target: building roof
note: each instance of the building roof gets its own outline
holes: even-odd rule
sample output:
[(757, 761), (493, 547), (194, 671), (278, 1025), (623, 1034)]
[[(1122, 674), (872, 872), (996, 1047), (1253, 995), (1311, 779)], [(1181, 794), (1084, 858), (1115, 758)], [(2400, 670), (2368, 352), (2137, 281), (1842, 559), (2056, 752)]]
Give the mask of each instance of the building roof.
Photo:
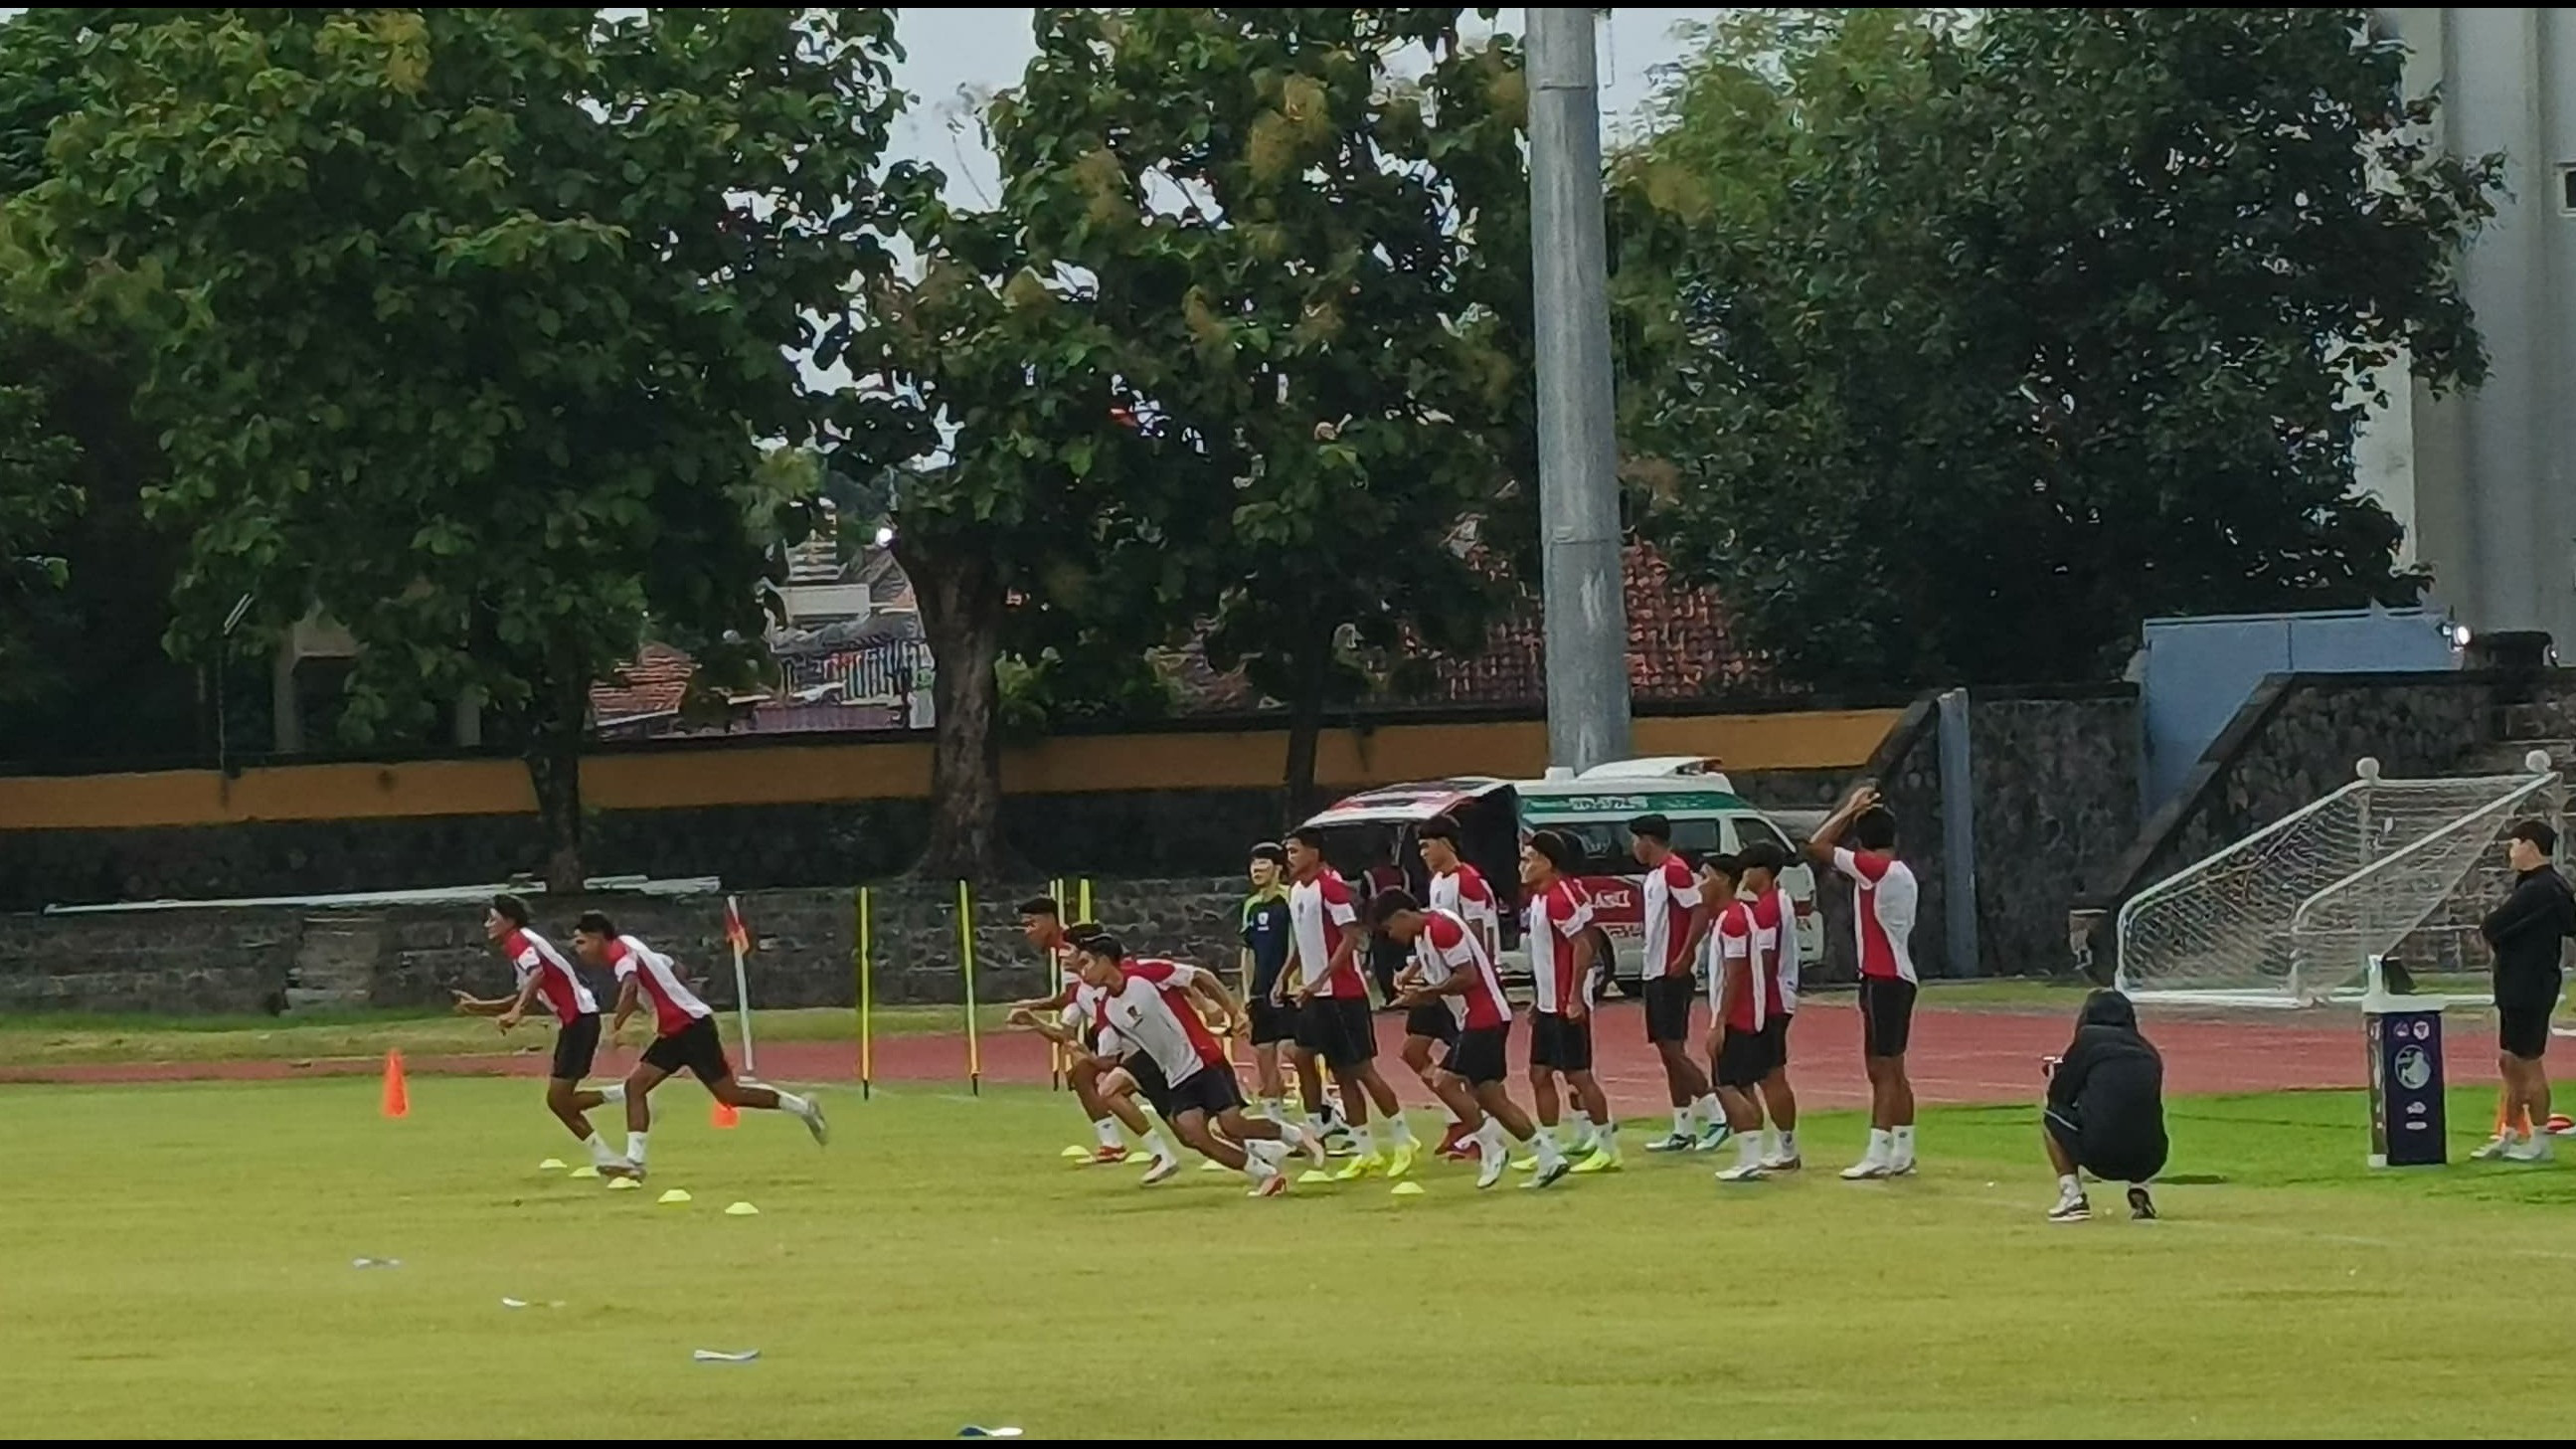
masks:
[(697, 666), (689, 654), (664, 644), (647, 643), (636, 660), (620, 667), (614, 679), (593, 685), (590, 698), (593, 727), (604, 728), (631, 721), (677, 715)]
[[(1722, 607), (1712, 590), (1679, 584), (1660, 555), (1648, 543), (1630, 542), (1622, 551), (1629, 671), (1633, 697), (1643, 700), (1703, 699), (1753, 682), (1759, 675), (1728, 633)], [(1485, 649), (1471, 658), (1436, 658), (1432, 701), (1451, 704), (1514, 704), (1543, 702), (1545, 695), (1543, 619), (1536, 597), (1525, 591), (1521, 606), (1489, 630)]]

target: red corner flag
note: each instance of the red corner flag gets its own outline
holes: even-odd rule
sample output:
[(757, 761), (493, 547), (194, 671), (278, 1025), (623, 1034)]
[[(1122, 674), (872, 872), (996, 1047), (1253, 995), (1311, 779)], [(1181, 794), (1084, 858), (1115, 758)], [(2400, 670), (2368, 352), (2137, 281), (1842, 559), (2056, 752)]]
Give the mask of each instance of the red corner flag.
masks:
[(726, 934), (733, 951), (739, 955), (748, 955), (754, 947), (733, 898), (728, 897), (726, 903)]

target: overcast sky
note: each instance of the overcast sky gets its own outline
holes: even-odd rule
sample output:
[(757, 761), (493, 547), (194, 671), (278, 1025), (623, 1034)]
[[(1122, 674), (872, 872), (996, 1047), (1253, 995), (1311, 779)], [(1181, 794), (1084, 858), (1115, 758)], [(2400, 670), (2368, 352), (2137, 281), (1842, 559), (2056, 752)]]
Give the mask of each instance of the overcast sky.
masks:
[[(1029, 9), (902, 9), (897, 31), (908, 56), (896, 71), (898, 82), (915, 97), (914, 107), (898, 125), (896, 146), (903, 155), (935, 163), (948, 175), (951, 199), (966, 202), (990, 199), (998, 180), (993, 158), (979, 144), (960, 97), (1014, 86), (1034, 51)], [(1649, 96), (1653, 70), (1681, 53), (1672, 35), (1676, 26), (1718, 15), (1716, 8), (1614, 8), (1599, 32), (1605, 125), (1613, 130)], [(1500, 12), (1499, 28), (1517, 34), (1523, 21), (1519, 8)]]

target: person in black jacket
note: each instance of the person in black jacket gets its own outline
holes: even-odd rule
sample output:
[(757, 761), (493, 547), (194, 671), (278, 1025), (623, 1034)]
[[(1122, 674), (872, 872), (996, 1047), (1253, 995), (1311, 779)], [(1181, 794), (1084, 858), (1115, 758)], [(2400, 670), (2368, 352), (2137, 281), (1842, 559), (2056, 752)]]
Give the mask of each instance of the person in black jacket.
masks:
[(2479, 930), (2493, 951), (2493, 993), (2498, 1014), (2501, 1086), (2497, 1134), (2472, 1156), (2544, 1162), (2550, 1158), (2550, 1142), (2533, 1128), (2548, 1119), (2551, 1095), (2544, 1064), (2551, 1019), (2560, 994), (2562, 941), (2576, 934), (2576, 895), (2551, 864), (2557, 841), (2555, 829), (2540, 820), (2516, 824), (2507, 835), (2508, 861), (2518, 876), (2506, 900), (2484, 919)]
[(2127, 1195), (2133, 1218), (2151, 1221), (2157, 1214), (2147, 1184), (2166, 1164), (2168, 1146), (2161, 1106), (2161, 1056), (2140, 1032), (2133, 1003), (2118, 991), (2096, 990), (2082, 1006), (2073, 1042), (2062, 1058), (2051, 1059), (2044, 1123), (2047, 1153), (2059, 1176), (2059, 1199), (2047, 1216), (2054, 1222), (2081, 1221), (2091, 1216), (2080, 1173), (2129, 1184)]

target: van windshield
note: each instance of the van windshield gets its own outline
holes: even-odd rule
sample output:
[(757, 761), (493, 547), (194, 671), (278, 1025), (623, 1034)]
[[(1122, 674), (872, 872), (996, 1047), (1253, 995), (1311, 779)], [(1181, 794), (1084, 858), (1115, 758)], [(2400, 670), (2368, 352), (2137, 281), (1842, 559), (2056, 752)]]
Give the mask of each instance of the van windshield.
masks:
[[(1642, 873), (1632, 853), (1630, 833), (1623, 822), (1582, 821), (1547, 826), (1576, 839), (1585, 854), (1577, 873), (1588, 875), (1622, 875)], [(1718, 819), (1703, 817), (1674, 819), (1671, 845), (1677, 850), (1703, 855), (1722, 850), (1721, 823)]]

